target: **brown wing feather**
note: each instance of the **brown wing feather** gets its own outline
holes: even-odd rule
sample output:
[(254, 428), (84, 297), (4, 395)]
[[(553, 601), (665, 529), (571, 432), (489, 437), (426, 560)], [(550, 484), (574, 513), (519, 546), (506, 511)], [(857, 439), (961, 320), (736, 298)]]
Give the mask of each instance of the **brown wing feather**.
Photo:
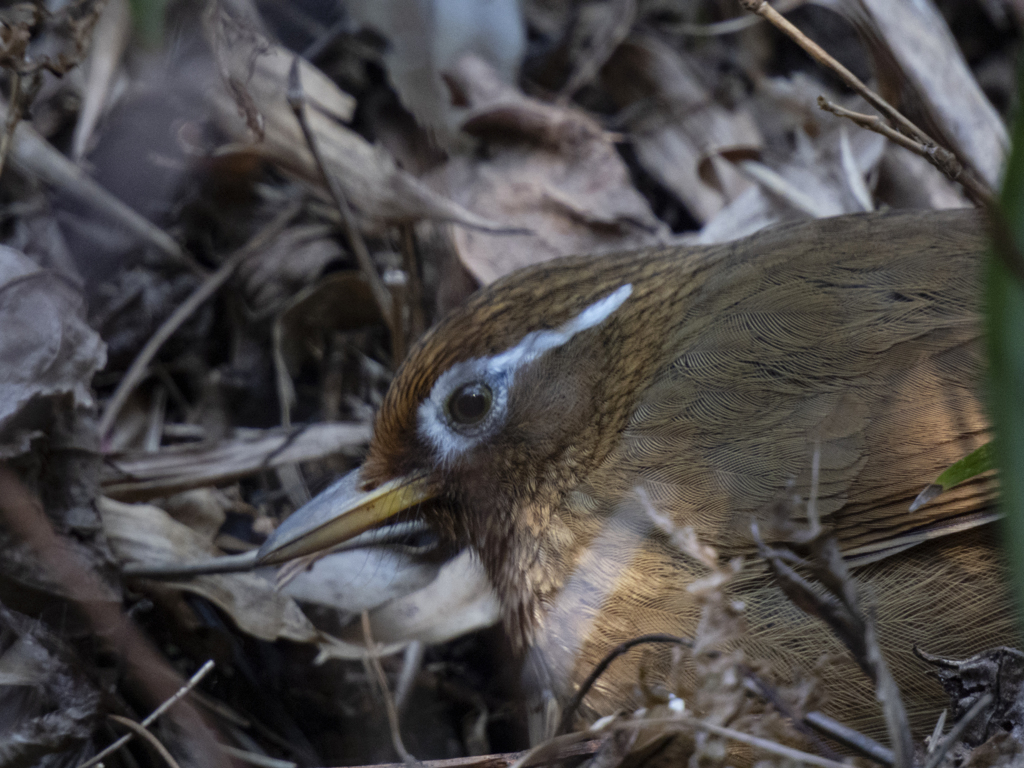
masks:
[[(808, 494), (813, 446), (821, 446), (820, 507), (846, 549), (883, 546), (897, 534), (992, 508), (992, 479), (968, 483), (913, 514), (908, 507), (920, 489), (986, 439), (987, 425), (978, 395), (981, 366), (979, 303), (980, 222), (972, 211), (931, 217), (849, 218), (808, 228), (782, 230), (758, 238), (758, 254), (742, 244), (687, 256), (694, 281), (682, 289), (638, 282), (639, 291), (665, 291), (660, 305), (678, 316), (664, 343), (677, 352), (639, 398), (618, 448), (573, 496), (565, 515), (581, 540), (588, 541), (530, 654), (535, 683), (564, 697), (609, 648), (627, 638), (649, 632), (695, 633), (699, 609), (685, 588), (701, 569), (634, 520), (632, 537), (614, 536), (615, 546), (602, 546), (607, 526), (630, 510), (629, 489), (642, 484), (657, 508), (725, 552), (748, 551), (745, 526), (795, 479), (797, 493)], [(979, 530), (923, 545), (858, 570), (866, 604), (877, 614), (883, 646), (910, 703), (916, 727), (928, 730), (943, 695), (910, 652), (914, 643), (937, 653), (965, 654), (1014, 638), (998, 553), (989, 531)], [(735, 589), (746, 603), (752, 632), (746, 651), (784, 675), (829, 653), (840, 654), (823, 676), (838, 716), (877, 735), (881, 725), (872, 689), (824, 626), (792, 606), (755, 565)], [(641, 668), (665, 671), (669, 661), (665, 650), (649, 649), (617, 663), (587, 699), (593, 713), (621, 707), (623, 691), (633, 690)], [(626, 500), (602, 513), (596, 499)]]
[[(936, 222), (913, 217), (894, 223), (890, 247), (879, 248), (879, 233), (863, 231), (879, 221), (846, 219), (819, 237), (832, 245), (826, 249), (800, 229), (798, 237), (766, 236), (761, 252), (748, 257), (740, 249), (717, 263), (716, 276), (691, 297), (668, 343), (679, 353), (660, 370), (638, 404), (625, 431), (621, 453), (608, 458), (609, 481), (619, 486), (635, 475), (653, 486), (657, 500), (681, 525), (712, 519), (702, 533), (726, 551), (734, 547), (737, 531), (795, 479), (797, 492), (807, 495), (813, 446), (820, 445), (822, 507), (846, 547), (869, 545), (908, 530), (979, 509), (991, 501), (990, 481), (979, 481), (911, 514), (908, 507), (918, 492), (948, 466), (985, 441), (987, 425), (979, 397), (981, 372), (979, 227), (975, 215), (961, 214), (945, 218), (936, 248)], [(595, 492), (601, 497), (600, 476), (594, 476)]]

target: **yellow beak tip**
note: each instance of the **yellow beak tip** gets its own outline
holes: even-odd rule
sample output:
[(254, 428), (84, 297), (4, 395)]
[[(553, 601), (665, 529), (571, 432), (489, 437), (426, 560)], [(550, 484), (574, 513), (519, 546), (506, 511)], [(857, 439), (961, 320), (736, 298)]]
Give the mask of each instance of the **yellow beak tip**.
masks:
[(288, 517), (268, 538), (257, 553), (257, 563), (261, 565), (277, 564), (294, 558), (323, 551), (350, 539), (406, 510), (434, 497), (435, 493), (424, 474), (416, 474), (395, 479), (368, 491), (364, 492), (360, 469), (347, 474)]

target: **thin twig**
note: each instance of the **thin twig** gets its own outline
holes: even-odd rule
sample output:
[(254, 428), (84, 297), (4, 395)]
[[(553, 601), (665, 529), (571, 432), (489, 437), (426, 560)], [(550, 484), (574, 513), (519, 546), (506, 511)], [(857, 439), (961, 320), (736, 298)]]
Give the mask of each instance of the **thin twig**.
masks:
[[(145, 729), (187, 694), (214, 668), (215, 664), (213, 660), (208, 660), (193, 675), (177, 692), (155, 709), (143, 720), (138, 725)], [(121, 748), (131, 740), (133, 733), (128, 733), (123, 736), (87, 761), (79, 765), (78, 768), (87, 768), (100, 762), (106, 757)], [(134, 721), (130, 721), (134, 727)]]
[(209, 275), (199, 287), (164, 321), (139, 353), (121, 380), (107, 404), (99, 423), (98, 429), (101, 439), (105, 441), (119, 413), (136, 387), (145, 377), (149, 364), (163, 345), (199, 307), (215, 294), (231, 277), (241, 262), (265, 246), (274, 237), (278, 235), (301, 210), (301, 203), (296, 202), (284, 209), (241, 248), (229, 256), (217, 271)]
[(928, 147), (920, 142), (897, 131), (886, 123), (880, 116), (857, 112), (838, 105), (819, 95), (817, 100), (818, 106), (823, 110), (850, 120), (860, 127), (880, 134), (903, 147), (923, 157), (928, 157)]
[[(23, 75), (16, 70), (12, 70), (10, 81), (10, 96), (3, 133), (0, 137), (0, 174), (2, 174), (13, 140), (15, 131), (22, 118), (26, 101), (28, 100), (23, 85)], [(33, 73), (25, 76), (37, 81), (37, 76)]]
[(401, 229), (402, 235), (403, 266), (409, 277), (408, 300), (410, 308), (409, 323), (409, 342), (415, 341), (426, 330), (426, 323), (423, 310), (422, 301), (423, 292), (416, 243), (415, 231), (412, 224), (404, 224)]
[[(554, 756), (565, 755), (567, 751), (583, 743), (594, 741), (590, 732), (575, 732), (561, 735), (557, 735), (533, 747), (525, 752), (512, 764), (510, 768), (526, 768), (526, 766), (542, 764), (554, 762)], [(597, 741), (597, 747), (602, 746), (604, 739)]]
[(915, 138), (922, 143), (937, 146), (937, 142), (865, 84), (861, 80), (783, 16), (765, 0), (740, 0), (742, 6), (747, 10), (764, 18), (795, 42), (820, 64), (833, 71), (851, 88), (882, 114), (886, 116), (903, 129), (905, 133)]
[(400, 675), (396, 686), (394, 698), (396, 709), (399, 713), (403, 712), (415, 687), (417, 679), (422, 669), (425, 652), (425, 644), (419, 640), (414, 640), (407, 646), (403, 655), (403, 663)]
[[(591, 738), (584, 741), (575, 740), (562, 749), (553, 754), (541, 755), (539, 759), (534, 759), (538, 748), (512, 753), (499, 753), (484, 755), (420, 761), (421, 768), (510, 768), (517, 765), (521, 768), (526, 768), (563, 762), (571, 758), (591, 757), (601, 745), (601, 739)], [(361, 768), (404, 768), (405, 763), (386, 763), (362, 766)]]
[(407, 751), (401, 736), (398, 712), (389, 690), (387, 680), (376, 651), (376, 644), (372, 636), (368, 611), (363, 611), (361, 617), (364, 640), (367, 650), (365, 661), (373, 671), (380, 689), (385, 705), (393, 747), (405, 764), (411, 766), (419, 764), (416, 758)]
[(601, 661), (597, 664), (579, 687), (574, 695), (566, 705), (556, 735), (568, 732), (575, 714), (582, 701), (593, 685), (606, 670), (613, 661), (636, 646), (655, 643), (674, 644), (689, 648), (694, 647), (691, 639), (663, 633), (654, 633), (636, 637), (619, 644), (608, 652)]
[[(830, 759), (842, 759), (832, 748), (821, 739), (821, 732), (834, 737), (833, 733), (816, 729), (811, 723), (811, 716), (821, 714), (816, 712), (807, 713), (802, 716), (789, 705), (772, 685), (758, 676), (750, 669), (745, 666), (741, 665), (745, 689), (757, 696), (792, 723), (796, 730), (806, 738), (819, 754)], [(825, 728), (830, 724), (840, 725), (824, 716), (820, 717), (831, 722)], [(845, 729), (857, 735), (852, 729)], [(840, 726), (840, 732), (846, 726)], [(845, 743), (840, 738), (839, 743)]]
[(987, 706), (991, 704), (994, 698), (991, 693), (985, 692), (972, 706), (968, 711), (953, 727), (929, 756), (924, 768), (937, 768), (953, 745), (960, 739), (967, 728)]
[(298, 764), (293, 761), (283, 760), (241, 749), (227, 745), (221, 744), (220, 748), (222, 752), (235, 759), (262, 768), (297, 768)]
[(864, 756), (885, 766), (893, 766), (893, 754), (891, 750), (857, 731), (817, 711), (804, 713), (801, 721), (823, 734), (848, 747), (857, 751)]
[(130, 739), (132, 734), (137, 735), (149, 744), (166, 763), (171, 768), (181, 768), (180, 766), (167, 749), (149, 730), (140, 724), (128, 718), (111, 714), (108, 718), (128, 728), (131, 732), (123, 737), (125, 744)]
[(955, 154), (940, 146), (923, 144), (897, 131), (887, 124), (879, 116), (866, 114), (847, 109), (819, 96), (817, 102), (820, 108), (837, 116), (848, 119), (860, 127), (878, 133), (914, 153), (924, 158), (941, 171), (951, 180), (960, 183), (976, 205), (989, 208), (994, 198), (991, 190), (972, 173), (963, 166)]
[[(917, 142), (921, 147), (913, 147), (889, 133), (883, 134), (924, 157), (952, 180), (961, 183), (967, 193), (977, 205), (983, 205), (993, 197), (992, 190), (975, 176), (956, 156), (953, 152), (944, 147), (864, 83), (856, 76), (784, 17), (765, 0), (740, 0), (742, 6), (747, 10), (764, 18), (789, 37), (819, 63), (837, 74), (843, 82), (883, 115), (893, 122), (905, 136)], [(875, 127), (855, 119), (858, 125), (883, 133)], [(852, 118), (851, 114), (844, 114), (828, 109), (838, 116)], [(824, 109), (823, 100), (819, 98), (819, 106)]]
[(355, 25), (353, 19), (347, 14), (342, 14), (338, 20), (330, 27), (315, 37), (301, 53), (301, 58), (313, 63), (321, 56), (336, 42), (345, 35), (350, 33)]
[(777, 584), (792, 603), (808, 614), (825, 622), (841, 642), (847, 647), (862, 670), (875, 684), (876, 698), (882, 706), (886, 724), (893, 750), (893, 764), (898, 768), (910, 768), (913, 764), (913, 744), (906, 712), (897, 686), (879, 648), (873, 625), (860, 610), (854, 586), (845, 569), (834, 540), (818, 537), (806, 543), (812, 548), (810, 561), (805, 563), (824, 590), (819, 589), (786, 561), (794, 562), (794, 553), (787, 548), (770, 547), (763, 542), (755, 521), (751, 529), (760, 554), (770, 568)]
[(219, 556), (193, 562), (154, 564), (147, 562), (128, 563), (122, 566), (121, 573), (128, 578), (173, 579), (201, 575), (246, 572), (255, 569), (257, 549), (239, 554)]
[[(82, 168), (67, 158), (27, 123), (22, 120), (15, 129), (9, 159), (12, 165), (22, 172), (60, 190), (94, 212), (98, 213), (170, 257), (174, 264), (186, 268), (195, 275), (205, 276), (206, 272), (176, 240), (103, 187)], [(0, 100), (0, 114), (5, 118), (9, 107)]]
[(843, 124), (840, 128), (840, 151), (841, 165), (848, 189), (863, 211), (868, 212), (873, 211), (875, 207), (872, 195), (859, 168), (850, 143), (849, 132)]
[(213, 660), (208, 660), (191, 676), (186, 684), (179, 689), (173, 696), (169, 698), (141, 722), (142, 725), (148, 727), (153, 721), (159, 717), (186, 695), (208, 674), (213, 670), (215, 663)]
[(282, 427), (287, 428), (291, 427), (291, 409), (296, 401), (296, 394), (293, 382), (289, 373), (283, 350), (285, 329), (283, 321), (284, 313), (279, 313), (274, 319), (271, 332), (272, 350), (272, 357), (275, 375), (275, 382), (279, 406), (279, 422)]
[[(764, 20), (759, 16), (742, 16), (705, 24), (682, 22), (657, 24), (658, 32), (696, 37), (712, 37), (736, 34), (752, 27)], [(807, 0), (779, 0), (777, 9), (782, 13), (789, 13), (807, 2)]]
[(818, 509), (818, 498), (820, 474), (820, 459), (821, 453), (819, 440), (815, 440), (814, 448), (812, 453), (811, 474), (811, 481), (808, 500), (806, 506), (810, 537), (818, 537), (821, 533), (821, 524)]
[(93, 31), (88, 57), (86, 81), (83, 85), (82, 102), (72, 137), (71, 158), (80, 163), (86, 154), (95, 129), (110, 101), (111, 86), (119, 71), (119, 66), (126, 50), (132, 25), (132, 18), (128, 0), (107, 0), (99, 14)]
[[(379, 309), (389, 326), (394, 326), (391, 295), (378, 273), (358, 226), (357, 222), (344, 192), (334, 175), (328, 173), (321, 154), (318, 142), (309, 124), (306, 114), (306, 101), (302, 87), (299, 67), (300, 57), (294, 57), (289, 74), (288, 101), (301, 127), (308, 147), (341, 216), (346, 236), (357, 261), (367, 280)], [(394, 337), (400, 329), (391, 327), (390, 331)]]
[(667, 717), (622, 721), (610, 727), (623, 730), (635, 728), (639, 725), (647, 726), (654, 725), (676, 726), (680, 729), (691, 728), (704, 731), (733, 740), (800, 763), (821, 768), (849, 768), (848, 764), (835, 761), (795, 749), (770, 740), (751, 735), (731, 728), (715, 725), (695, 718), (685, 717)]

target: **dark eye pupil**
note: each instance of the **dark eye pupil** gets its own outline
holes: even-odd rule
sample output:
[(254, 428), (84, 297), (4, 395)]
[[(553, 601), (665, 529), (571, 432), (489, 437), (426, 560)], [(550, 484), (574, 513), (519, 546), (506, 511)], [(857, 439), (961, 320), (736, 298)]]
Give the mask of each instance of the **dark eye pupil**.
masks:
[(454, 393), (449, 402), (449, 409), (452, 419), (459, 423), (469, 425), (477, 423), (484, 418), (490, 409), (491, 401), (491, 392), (487, 386), (479, 383), (465, 385)]

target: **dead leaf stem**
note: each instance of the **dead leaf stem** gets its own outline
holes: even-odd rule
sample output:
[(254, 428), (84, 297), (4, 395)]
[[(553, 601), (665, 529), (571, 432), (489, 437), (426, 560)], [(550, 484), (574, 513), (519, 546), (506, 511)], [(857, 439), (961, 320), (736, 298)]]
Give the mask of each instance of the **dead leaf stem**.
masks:
[[(149, 735), (148, 727), (196, 686), (215, 666), (214, 660), (207, 660), (192, 676), (183, 686), (139, 723), (123, 718), (111, 715), (111, 717), (137, 733), (142, 732)], [(87, 768), (100, 762), (107, 756), (115, 752), (131, 740), (132, 732), (123, 736), (86, 762), (81, 764), (78, 768)], [(168, 762), (175, 764), (172, 758), (167, 754)], [(166, 751), (160, 743), (158, 750)]]
[(893, 766), (893, 756), (891, 750), (856, 730), (847, 726), (820, 712), (812, 711), (804, 714), (801, 721), (817, 731), (850, 748), (855, 750), (866, 757), (885, 766)]
[(628, 720), (614, 725), (615, 728), (634, 728), (638, 725), (650, 726), (655, 725), (674, 726), (680, 729), (689, 729), (702, 730), (721, 737), (733, 740), (804, 765), (815, 766), (819, 768), (849, 768), (848, 764), (811, 754), (779, 743), (730, 728), (713, 724), (697, 718), (683, 717), (654, 718), (638, 720)]
[[(941, 145), (913, 122), (871, 89), (849, 70), (783, 16), (765, 0), (739, 0), (745, 9), (764, 18), (795, 42), (816, 61), (839, 76), (842, 81), (901, 130), (897, 131), (886, 125), (887, 131), (878, 130), (884, 124), (879, 120), (845, 110), (837, 111), (826, 106), (827, 102), (819, 96), (819, 107), (839, 116), (853, 120), (859, 126), (882, 134), (925, 158), (952, 180), (960, 183), (976, 205), (983, 206), (993, 198), (992, 190), (958, 159), (955, 153)], [(902, 139), (894, 139), (894, 135), (902, 135)]]
[(376, 650), (376, 644), (373, 638), (370, 623), (369, 612), (363, 611), (361, 615), (362, 630), (367, 651), (364, 661), (372, 670), (384, 700), (393, 747), (405, 764), (410, 766), (419, 764), (416, 758), (406, 749), (401, 735), (398, 711), (389, 689), (387, 681)]
[(327, 172), (319, 146), (306, 115), (306, 103), (299, 70), (300, 57), (294, 57), (289, 74), (288, 101), (301, 127), (308, 147), (313, 156), (319, 172), (330, 192), (342, 219), (343, 227), (351, 249), (368, 282), (381, 314), (388, 325), (393, 340), (397, 339), (401, 331), (395, 324), (391, 295), (377, 271), (344, 191), (335, 177)]
[[(112, 652), (121, 658), (126, 674), (139, 688), (146, 698), (154, 703), (166, 700), (182, 687), (184, 682), (142, 632), (122, 613), (118, 598), (101, 580), (68, 541), (53, 529), (38, 498), (25, 485), (14, 470), (5, 463), (0, 463), (0, 517), (6, 528), (34, 552), (47, 576), (65, 594), (71, 598), (88, 621), (96, 637)], [(216, 756), (216, 739), (193, 706), (178, 697), (174, 717), (181, 732), (197, 753), (210, 755), (210, 765), (226, 765), (226, 761)]]
[(160, 757), (167, 764), (168, 768), (181, 768), (180, 764), (176, 761), (165, 746), (145, 727), (129, 718), (110, 714), (108, 718), (124, 726), (129, 729), (129, 733), (122, 737), (124, 744), (133, 734), (137, 735), (151, 746)]
[(637, 646), (651, 643), (678, 645), (692, 650), (694, 643), (692, 639), (680, 637), (664, 633), (653, 633), (632, 638), (619, 644), (609, 651), (595, 667), (590, 672), (570, 701), (566, 704), (557, 733), (561, 734), (569, 732), (572, 720), (583, 699), (595, 683), (615, 659)]
[(282, 231), (301, 209), (301, 203), (294, 203), (283, 210), (242, 247), (230, 255), (217, 271), (209, 275), (199, 287), (164, 321), (139, 353), (119, 383), (102, 414), (98, 429), (101, 441), (105, 441), (118, 415), (133, 391), (145, 377), (150, 363), (163, 345), (199, 307), (215, 294), (232, 276), (241, 262), (263, 247)]
[(993, 702), (993, 694), (987, 692), (978, 699), (938, 745), (929, 755), (928, 761), (924, 764), (924, 768), (938, 768), (949, 750), (959, 741), (969, 725)]

